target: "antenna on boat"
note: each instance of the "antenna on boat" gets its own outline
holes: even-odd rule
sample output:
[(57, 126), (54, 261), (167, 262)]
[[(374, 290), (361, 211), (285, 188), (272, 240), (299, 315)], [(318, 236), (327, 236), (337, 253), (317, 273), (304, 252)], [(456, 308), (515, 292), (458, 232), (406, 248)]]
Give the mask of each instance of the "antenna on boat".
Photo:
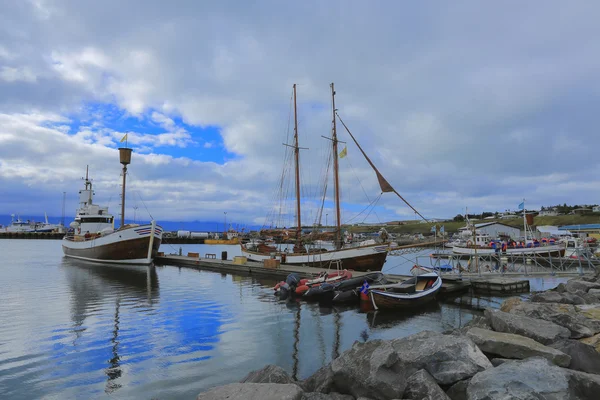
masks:
[(123, 165), (122, 175), (123, 175), (122, 191), (121, 214), (121, 229), (125, 223), (125, 201), (126, 183), (127, 165), (129, 165), (131, 161), (131, 157), (132, 149), (125, 147), (123, 148), (119, 148), (120, 163)]

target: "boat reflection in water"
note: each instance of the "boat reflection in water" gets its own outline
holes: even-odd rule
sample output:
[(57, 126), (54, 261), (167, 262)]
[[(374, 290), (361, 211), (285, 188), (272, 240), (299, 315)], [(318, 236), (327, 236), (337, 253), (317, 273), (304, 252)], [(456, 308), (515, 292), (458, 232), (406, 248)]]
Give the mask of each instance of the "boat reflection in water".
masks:
[(73, 321), (74, 347), (78, 347), (76, 341), (83, 340), (82, 336), (87, 329), (84, 324), (86, 319), (97, 312), (99, 304), (114, 303), (114, 309), (111, 323), (110, 340), (110, 358), (104, 371), (107, 377), (104, 393), (110, 394), (123, 386), (117, 382), (122, 375), (119, 332), (121, 328), (121, 311), (122, 303), (126, 303), (130, 307), (151, 307), (158, 301), (159, 291), (158, 277), (154, 266), (101, 265), (97, 263), (64, 258), (62, 265), (70, 285), (72, 293), (72, 304), (71, 317)]

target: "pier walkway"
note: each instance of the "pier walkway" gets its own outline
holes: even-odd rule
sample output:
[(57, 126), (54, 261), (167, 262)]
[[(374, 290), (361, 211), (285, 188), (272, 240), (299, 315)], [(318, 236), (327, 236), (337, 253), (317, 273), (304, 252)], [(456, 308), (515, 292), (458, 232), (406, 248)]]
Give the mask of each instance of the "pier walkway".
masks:
[[(155, 258), (155, 264), (160, 265), (167, 265), (234, 274), (265, 277), (275, 280), (284, 280), (291, 273), (296, 273), (303, 278), (313, 277), (326, 269), (300, 266), (281, 265), (276, 268), (265, 267), (262, 263), (250, 262), (243, 264), (237, 263), (231, 260), (221, 260), (213, 258), (204, 258), (196, 256), (163, 255)], [(502, 275), (497, 273), (464, 273), (460, 274), (452, 273), (442, 274), (443, 284), (440, 294), (445, 295), (451, 295), (458, 294), (471, 289), (476, 293), (497, 294), (507, 294), (529, 292), (530, 288), (530, 282), (523, 273), (506, 273)], [(412, 278), (412, 275), (385, 274), (390, 280), (399, 282)], [(543, 273), (529, 272), (529, 277), (533, 275), (543, 277), (553, 276), (548, 272)], [(353, 271), (353, 276), (358, 277), (368, 274), (368, 272)], [(562, 272), (559, 276), (577, 276), (577, 273)]]

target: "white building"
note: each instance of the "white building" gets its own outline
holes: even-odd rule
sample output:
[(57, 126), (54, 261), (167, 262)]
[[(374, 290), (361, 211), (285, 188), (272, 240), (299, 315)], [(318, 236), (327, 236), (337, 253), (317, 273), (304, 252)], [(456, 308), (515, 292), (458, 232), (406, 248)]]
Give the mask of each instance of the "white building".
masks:
[(600, 206), (594, 206), (592, 209), (593, 212), (600, 212)]
[(559, 214), (559, 213), (556, 208), (551, 208), (553, 209), (549, 209), (541, 210), (538, 215), (538, 216), (542, 217), (543, 216), (558, 216)]
[[(475, 228), (477, 233), (487, 234), (492, 238), (496, 238), (500, 236), (507, 236), (514, 239), (518, 239), (521, 235), (521, 230), (518, 228), (512, 227), (508, 225), (497, 222), (489, 222), (485, 223), (475, 224)], [(459, 233), (468, 232), (468, 227), (464, 227), (459, 229)]]

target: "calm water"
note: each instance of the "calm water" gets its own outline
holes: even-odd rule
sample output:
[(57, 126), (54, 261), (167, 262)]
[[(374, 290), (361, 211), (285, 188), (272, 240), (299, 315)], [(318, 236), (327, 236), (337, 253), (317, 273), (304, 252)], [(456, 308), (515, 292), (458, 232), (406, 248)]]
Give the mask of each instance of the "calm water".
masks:
[[(3, 398), (19, 399), (46, 398), (194, 398), (200, 391), (213, 386), (240, 380), (250, 371), (271, 363), (282, 366), (299, 379), (307, 377), (357, 340), (386, 339), (409, 335), (426, 329), (440, 331), (463, 325), (472, 318), (473, 311), (448, 304), (435, 304), (418, 313), (400, 314), (365, 313), (356, 308), (328, 308), (315, 303), (277, 301), (270, 289), (276, 281), (177, 268), (172, 266), (130, 268), (89, 263), (63, 258), (60, 241), (0, 240), (1, 268), (0, 293), (0, 392)], [(161, 248), (165, 253), (195, 251), (217, 253), (225, 249), (231, 256), (238, 254), (237, 246), (174, 245)], [(408, 259), (391, 256), (385, 268), (399, 274), (405, 272), (413, 265)]]

